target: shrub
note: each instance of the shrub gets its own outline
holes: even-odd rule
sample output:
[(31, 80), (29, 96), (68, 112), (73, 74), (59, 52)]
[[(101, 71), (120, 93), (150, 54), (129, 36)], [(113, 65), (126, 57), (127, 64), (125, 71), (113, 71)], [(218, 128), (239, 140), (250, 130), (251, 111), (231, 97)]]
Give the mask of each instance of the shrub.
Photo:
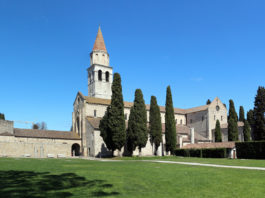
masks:
[(176, 149), (175, 152), (176, 157), (177, 156), (190, 157), (190, 154), (188, 149)]
[(265, 141), (254, 141), (252, 142), (236, 142), (236, 144), (237, 158), (244, 159), (265, 159)]
[(190, 157), (202, 157), (202, 150), (200, 149), (190, 149), (189, 151)]
[(226, 158), (228, 151), (227, 153), (228, 148), (215, 148), (213, 149), (176, 149), (175, 154), (177, 156), (190, 157), (194, 157), (211, 158)]
[(212, 149), (202, 149), (202, 157), (205, 158), (226, 158), (227, 156), (226, 148), (214, 148)]

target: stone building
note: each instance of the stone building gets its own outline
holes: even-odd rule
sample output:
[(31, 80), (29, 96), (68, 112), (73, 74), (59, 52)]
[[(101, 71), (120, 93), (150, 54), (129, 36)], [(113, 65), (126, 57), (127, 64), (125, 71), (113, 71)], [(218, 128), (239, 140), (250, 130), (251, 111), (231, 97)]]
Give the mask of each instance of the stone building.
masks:
[(17, 157), (35, 157), (39, 158), (48, 157), (65, 157), (78, 156), (80, 153), (81, 138), (75, 133), (67, 131), (40, 130), (28, 129), (23, 129), (13, 128), (13, 121), (0, 120), (0, 156)]
[[(100, 119), (104, 116), (107, 106), (110, 105), (111, 99), (111, 86), (113, 73), (113, 69), (109, 64), (109, 55), (106, 48), (101, 30), (99, 28), (92, 52), (90, 54), (90, 65), (87, 70), (88, 74), (88, 96), (86, 96), (79, 91), (74, 102), (74, 107), (72, 117), (73, 131), (81, 136), (81, 153), (85, 156), (101, 156), (108, 155), (109, 153), (100, 135), (99, 127)], [(217, 96), (210, 104), (187, 109), (174, 108), (177, 132), (177, 138), (178, 146), (181, 147), (193, 143), (197, 143), (212, 142), (214, 138), (213, 136), (213, 132), (217, 120), (219, 120), (222, 126), (227, 125), (227, 108)], [(165, 135), (164, 137), (165, 110), (165, 106), (160, 106), (161, 117), (161, 121), (163, 125), (163, 142), (158, 149), (158, 154), (160, 155), (164, 154)], [(148, 141), (146, 147), (142, 149), (142, 155), (154, 155), (154, 149), (149, 140)], [(126, 122), (128, 121), (130, 110), (134, 103), (130, 102), (124, 101), (124, 111)], [(149, 112), (150, 106), (146, 104), (147, 118), (149, 121)], [(132, 154), (137, 155), (137, 150)]]
[[(66, 157), (79, 155), (100, 157), (109, 155), (110, 153), (106, 147), (100, 135), (99, 127), (100, 119), (104, 116), (107, 106), (110, 105), (112, 92), (111, 87), (113, 79), (113, 69), (109, 63), (109, 55), (106, 48), (100, 27), (90, 56), (90, 65), (87, 70), (88, 76), (88, 97), (79, 92), (77, 94), (73, 105), (72, 122), (73, 132), (61, 131), (22, 129), (17, 129), (13, 127), (13, 121), (8, 121), (0, 120), (0, 156), (13, 156), (17, 157), (21, 156), (34, 157)], [(177, 146), (182, 147), (190, 144), (203, 143), (211, 143), (214, 139), (214, 130), (217, 119), (221, 124), (223, 136), (223, 141), (227, 141), (227, 108), (217, 96), (209, 105), (204, 105), (188, 109), (174, 108), (177, 134)], [(165, 155), (165, 134), (165, 106), (160, 106), (162, 129), (163, 134), (162, 137), (163, 141), (158, 149), (157, 155)], [(142, 149), (142, 155), (154, 155), (154, 148), (148, 139), (146, 147)], [(134, 103), (124, 101), (124, 113), (126, 122), (128, 121), (130, 110)], [(146, 104), (147, 119), (149, 122), (149, 114), (150, 106)], [(132, 155), (139, 155), (137, 149)], [(242, 140), (242, 130), (240, 130), (240, 137)]]

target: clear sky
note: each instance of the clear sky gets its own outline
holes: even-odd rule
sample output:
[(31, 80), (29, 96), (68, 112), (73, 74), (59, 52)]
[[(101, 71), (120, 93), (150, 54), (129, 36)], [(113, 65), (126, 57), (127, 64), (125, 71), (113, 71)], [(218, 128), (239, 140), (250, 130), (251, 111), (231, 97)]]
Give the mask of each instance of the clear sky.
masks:
[[(46, 121), (48, 129), (65, 130), (70, 130), (74, 99), (79, 90), (87, 96), (87, 75), (86, 70), (89, 66), (89, 56), (95, 40), (99, 23), (102, 30), (106, 46), (110, 56), (110, 63), (115, 72), (121, 73), (124, 100), (133, 101), (135, 88), (142, 88), (146, 103), (150, 103), (151, 94), (157, 96), (159, 105), (165, 105), (166, 86), (171, 85), (174, 107), (189, 108), (205, 104), (208, 98), (212, 100), (217, 96), (227, 105), (229, 99), (233, 99), (238, 110), (242, 104), (246, 111), (252, 108), (258, 86), (265, 86), (265, 1), (223, 0), (171, 0), (160, 1), (152, 0), (114, 1), (104, 0), (98, 1), (76, 0), (0, 0), (0, 77), (1, 81), (0, 98), (0, 112), (5, 113), (6, 119), (20, 121)], [(15, 127), (32, 127), (29, 125), (16, 123)]]

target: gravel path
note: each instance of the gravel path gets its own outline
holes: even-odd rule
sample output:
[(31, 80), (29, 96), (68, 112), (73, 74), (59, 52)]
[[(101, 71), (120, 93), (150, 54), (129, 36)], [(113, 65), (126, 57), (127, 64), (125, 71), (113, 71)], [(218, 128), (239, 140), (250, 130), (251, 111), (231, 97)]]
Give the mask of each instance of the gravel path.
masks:
[(128, 162), (133, 161), (133, 162), (137, 161), (146, 162), (160, 163), (171, 164), (179, 164), (183, 165), (198, 166), (212, 167), (223, 168), (243, 169), (252, 170), (260, 170), (265, 171), (265, 167), (257, 167), (239, 166), (224, 165), (212, 164), (205, 164), (201, 163), (185, 162), (170, 161), (152, 160), (115, 160), (107, 159), (93, 158), (89, 158), (89, 160), (96, 160), (106, 162)]

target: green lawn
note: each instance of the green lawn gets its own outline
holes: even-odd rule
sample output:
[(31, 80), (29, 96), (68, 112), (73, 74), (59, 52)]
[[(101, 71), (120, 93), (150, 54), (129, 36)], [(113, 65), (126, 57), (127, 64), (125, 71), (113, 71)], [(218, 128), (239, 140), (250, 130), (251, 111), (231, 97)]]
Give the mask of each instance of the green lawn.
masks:
[(158, 157), (154, 157), (127, 157), (115, 158), (113, 159), (122, 160), (150, 160), (169, 161), (188, 162), (202, 163), (205, 164), (218, 164), (223, 165), (240, 166), (259, 167), (265, 167), (265, 160), (249, 160), (239, 159), (217, 158), (204, 158), (186, 157), (168, 156)]
[(107, 162), (93, 161), (78, 159), (30, 159), (0, 158), (0, 197), (99, 197), (157, 197), (204, 198), (211, 197), (256, 198), (264, 197), (265, 193), (265, 171), (233, 169), (206, 167), (179, 165), (175, 164), (162, 164), (149, 162), (135, 161), (121, 161)]

